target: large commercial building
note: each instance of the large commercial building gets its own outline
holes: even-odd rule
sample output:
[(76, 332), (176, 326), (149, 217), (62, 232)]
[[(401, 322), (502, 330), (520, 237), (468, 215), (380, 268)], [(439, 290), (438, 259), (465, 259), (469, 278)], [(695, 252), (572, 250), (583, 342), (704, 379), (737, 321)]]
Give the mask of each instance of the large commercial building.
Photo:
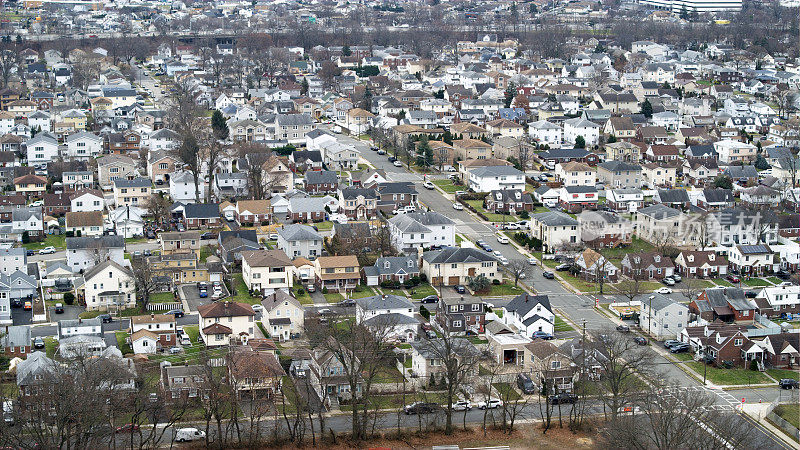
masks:
[(662, 9), (678, 12), (682, 11), (704, 13), (730, 11), (740, 11), (742, 8), (742, 0), (640, 0), (640, 4)]

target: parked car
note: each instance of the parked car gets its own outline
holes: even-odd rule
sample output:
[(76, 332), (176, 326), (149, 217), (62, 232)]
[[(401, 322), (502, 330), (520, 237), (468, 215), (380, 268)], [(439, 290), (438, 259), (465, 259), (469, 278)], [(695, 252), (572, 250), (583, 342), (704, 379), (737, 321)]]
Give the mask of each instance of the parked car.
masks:
[(405, 414), (409, 415), (414, 414), (425, 414), (434, 412), (439, 409), (439, 405), (435, 403), (425, 402), (417, 402), (406, 406), (404, 409)]
[(176, 317), (174, 318), (179, 318), (184, 317), (185, 313), (181, 310), (172, 310), (163, 314), (166, 315), (173, 315)]
[(623, 333), (628, 333), (630, 332), (630, 328), (628, 325), (624, 325), (624, 324), (616, 327), (616, 330)]
[(489, 409), (494, 409), (499, 407), (503, 405), (503, 402), (499, 399), (495, 398), (491, 398), (487, 401), (481, 401), (476, 404), (477, 408), (482, 410)]
[(551, 334), (543, 331), (537, 330), (532, 334), (532, 338), (535, 339), (539, 338), (545, 340), (551, 340), (555, 337)]
[(355, 306), (355, 300), (351, 299), (346, 299), (337, 303), (337, 306), (342, 307), (348, 307)]
[(26, 252), (26, 256), (31, 256), (35, 255), (35, 251), (31, 249), (27, 249)]
[(56, 303), (54, 307), (54, 310), (56, 314), (60, 314), (64, 313), (64, 305), (61, 303)]
[(99, 316), (101, 319), (102, 323), (109, 323), (113, 322), (113, 317), (109, 314), (102, 314)]
[(36, 337), (35, 339), (34, 337), (33, 345), (34, 349), (44, 349), (45, 347), (45, 343), (42, 337)]
[(504, 256), (500, 256), (498, 259), (498, 260), (503, 266), (507, 266), (509, 264), (509, 260)]
[(738, 283), (740, 282), (740, 278), (738, 276), (731, 274), (730, 274), (726, 276), (727, 280), (732, 282), (734, 283)]
[(25, 311), (29, 311), (32, 310), (32, 302), (30, 301), (26, 301), (24, 304), (23, 308)]
[(779, 382), (779, 387), (782, 389), (796, 389), (800, 388), (800, 383), (798, 380), (792, 379), (781, 379)]
[(462, 294), (466, 292), (466, 288), (462, 285), (456, 285), (454, 288), (457, 293)]
[(776, 276), (781, 279), (783, 279), (785, 280), (790, 278), (791, 274), (787, 270), (783, 269), (782, 269), (777, 272), (776, 271)]
[(139, 430), (140, 426), (136, 424), (129, 423), (129, 424), (124, 425), (116, 428), (114, 433), (130, 433), (135, 432)]
[(648, 342), (646, 338), (639, 336), (637, 336), (633, 338), (633, 341), (638, 345), (645, 346), (643, 345), (648, 345)]
[(508, 237), (504, 235), (498, 234), (497, 237), (497, 241), (501, 244), (509, 244), (509, 239)]
[(377, 152), (378, 155), (385, 155), (386, 153), (387, 152), (383, 149), (379, 149)]
[(662, 283), (668, 286), (673, 286), (675, 285), (675, 281), (671, 278), (667, 277), (663, 279), (662, 278)]
[(658, 292), (656, 293), (663, 294), (670, 294), (673, 292), (671, 288), (664, 286), (666, 287), (662, 287), (656, 291)]
[(204, 298), (208, 297), (208, 293), (206, 288), (200, 288), (199, 291), (199, 296), (200, 298)]
[(681, 344), (675, 345), (671, 347), (670, 348), (670, 352), (675, 354), (678, 353), (684, 353), (688, 352), (691, 348), (690, 344), (682, 343)]
[(669, 348), (671, 347), (682, 343), (681, 341), (675, 340), (667, 340), (664, 342), (664, 346), (665, 348)]
[(529, 375), (524, 373), (517, 374), (517, 386), (523, 393), (528, 394), (534, 394), (536, 391), (535, 386), (532, 381)]
[(507, 223), (502, 226), (503, 231), (504, 230), (518, 230), (520, 229), (520, 225), (516, 223)]
[(546, 279), (555, 279), (555, 275), (551, 272), (547, 271), (543, 271), (542, 276)]
[(548, 398), (548, 403), (555, 405), (556, 404), (573, 404), (577, 401), (578, 397), (577, 395), (570, 393), (559, 393), (554, 395), (550, 395)]
[(403, 167), (403, 163), (401, 161), (397, 160), (395, 160), (392, 164), (396, 167)]
[(472, 403), (466, 400), (462, 400), (464, 401), (458, 401), (453, 404), (453, 410), (458, 411), (470, 411), (472, 408)]
[(312, 293), (316, 291), (315, 285), (312, 284), (308, 284), (306, 287), (307, 292)]
[(566, 271), (570, 269), (571, 268), (571, 264), (567, 263), (563, 263), (556, 266), (556, 270), (559, 271)]
[(40, 256), (41, 255), (49, 254), (53, 254), (57, 251), (56, 250), (53, 246), (48, 246), (40, 250), (39, 251)]
[(389, 163), (393, 163), (398, 160), (397, 159), (397, 158), (393, 156), (388, 157), (388, 159)]
[(438, 303), (439, 299), (440, 298), (436, 295), (429, 295), (420, 300), (420, 302), (424, 304), (431, 303)]
[(682, 281), (682, 277), (681, 276), (677, 274), (674, 274), (670, 277), (677, 283), (678, 283)]
[(464, 208), (462, 204), (457, 202), (453, 203), (453, 208), (456, 210), (463, 210)]
[(427, 188), (425, 189), (434, 190), (435, 188), (435, 187), (433, 183), (429, 181), (427, 181), (423, 183), (423, 187)]
[(185, 442), (205, 439), (206, 433), (196, 428), (181, 428), (175, 430), (175, 441), (180, 442)]

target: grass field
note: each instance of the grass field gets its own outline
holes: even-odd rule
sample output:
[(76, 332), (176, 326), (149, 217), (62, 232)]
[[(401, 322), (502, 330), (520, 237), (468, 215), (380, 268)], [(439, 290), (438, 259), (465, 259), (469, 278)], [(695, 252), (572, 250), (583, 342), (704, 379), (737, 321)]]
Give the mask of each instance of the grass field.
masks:
[(115, 333), (117, 342), (117, 346), (123, 354), (123, 355), (128, 354), (132, 354), (133, 352), (132, 348), (126, 341), (129, 333), (123, 331), (119, 331)]
[(800, 405), (794, 404), (792, 405), (779, 405), (775, 408), (774, 412), (779, 416), (790, 423), (796, 428), (800, 428)]
[(571, 325), (564, 321), (560, 316), (556, 315), (555, 318), (554, 330), (558, 332), (562, 332), (573, 331), (574, 329)]
[(252, 305), (261, 303), (261, 298), (251, 296), (247, 287), (243, 279), (243, 275), (240, 273), (236, 273), (233, 277), (234, 281), (233, 282), (236, 291), (236, 295), (229, 297), (227, 300), (250, 304)]
[(716, 278), (712, 280), (714, 283), (720, 286), (727, 287), (733, 287), (733, 284), (722, 278)]
[(793, 379), (800, 380), (800, 374), (797, 370), (777, 369), (767, 369), (766, 373), (777, 380), (784, 379)]
[(742, 283), (748, 286), (753, 287), (766, 287), (771, 285), (769, 282), (763, 279), (755, 278), (750, 278), (752, 279), (744, 280)]
[(524, 291), (520, 288), (514, 286), (510, 284), (504, 284), (496, 285), (492, 284), (488, 296), (515, 296), (520, 294)]
[(454, 193), (459, 190), (464, 190), (464, 186), (458, 186), (454, 185), (452, 181), (448, 179), (443, 180), (433, 180), (433, 184), (434, 184), (447, 193)]
[(507, 400), (514, 401), (520, 399), (521, 395), (508, 383), (502, 382), (497, 383), (493, 383), (492, 385), (498, 392), (502, 400)]
[[(760, 372), (743, 369), (727, 369), (708, 366), (706, 374), (708, 380), (716, 384), (723, 385), (742, 385), (768, 383), (770, 382), (769, 378)], [(694, 370), (702, 376), (704, 369), (702, 362), (687, 362), (686, 365)]]
[(62, 249), (66, 248), (65, 239), (66, 239), (65, 235), (48, 235), (43, 241), (39, 242), (31, 242), (27, 244), (23, 244), (24, 248), (37, 251), (46, 247), (51, 246), (55, 247), (57, 249)]
[(328, 294), (323, 294), (325, 298), (325, 300), (329, 303), (337, 303), (344, 300), (344, 298), (342, 294), (338, 293), (326, 293)]
[(767, 277), (766, 280), (776, 285), (778, 285), (784, 281), (776, 277)]
[(323, 221), (325, 222), (320, 222), (313, 224), (316, 226), (319, 231), (328, 231), (332, 229), (333, 227), (333, 222), (329, 221)]
[(426, 297), (430, 295), (435, 295), (437, 294), (434, 288), (430, 284), (424, 283), (412, 288), (413, 293), (411, 294), (411, 298), (416, 299), (421, 299)]
[(175, 299), (173, 292), (162, 292), (160, 293), (155, 293), (150, 295), (150, 303), (165, 303), (179, 301)]

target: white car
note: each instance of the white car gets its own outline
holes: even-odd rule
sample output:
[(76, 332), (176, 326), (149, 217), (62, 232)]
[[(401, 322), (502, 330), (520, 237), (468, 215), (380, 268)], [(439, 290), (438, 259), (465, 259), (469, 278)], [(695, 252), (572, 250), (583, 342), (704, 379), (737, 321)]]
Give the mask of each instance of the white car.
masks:
[(502, 256), (497, 259), (499, 260), (501, 264), (505, 266), (509, 264), (509, 260), (504, 256)]
[(458, 401), (453, 404), (453, 410), (458, 411), (470, 411), (472, 408), (472, 404), (468, 401)]
[(457, 202), (453, 203), (453, 208), (456, 210), (463, 210), (464, 208), (462, 204)]
[(56, 250), (53, 246), (49, 246), (39, 250), (39, 254), (41, 255), (48, 254), (53, 254), (57, 251)]
[(252, 308), (256, 313), (263, 312), (264, 307), (262, 305), (256, 304), (257, 305), (252, 305)]
[(674, 291), (671, 288), (667, 287), (662, 287), (656, 291), (658, 292), (656, 293), (663, 294), (670, 294)]
[(403, 163), (398, 160), (395, 160), (393, 163), (394, 166), (397, 167), (403, 167)]
[(538, 263), (537, 262), (535, 258), (529, 258), (528, 261), (529, 264), (534, 266)]
[(38, 200), (33, 202), (28, 206), (33, 207), (38, 207), (43, 206), (43, 202), (42, 200)]
[(499, 399), (493, 398), (491, 398), (487, 401), (482, 401), (478, 402), (476, 406), (477, 406), (478, 409), (494, 409), (499, 407), (503, 405), (503, 402)]
[(494, 252), (493, 250), (493, 255), (498, 258), (504, 257), (500, 251), (495, 250)]
[(427, 181), (423, 183), (423, 186), (427, 189), (431, 190), (435, 189), (435, 187), (433, 183), (429, 181)]
[(501, 244), (508, 244), (509, 242), (509, 238), (506, 236), (499, 234), (497, 236), (497, 241)]
[(184, 442), (205, 439), (206, 433), (196, 428), (181, 428), (175, 430), (175, 441), (180, 442)]

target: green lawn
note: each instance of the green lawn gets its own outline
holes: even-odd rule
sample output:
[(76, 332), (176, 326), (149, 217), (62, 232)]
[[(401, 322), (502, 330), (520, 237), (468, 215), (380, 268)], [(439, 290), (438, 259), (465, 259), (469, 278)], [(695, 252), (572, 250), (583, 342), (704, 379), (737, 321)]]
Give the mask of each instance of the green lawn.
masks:
[(328, 231), (332, 229), (333, 227), (333, 222), (329, 221), (325, 221), (316, 223), (313, 224), (317, 227), (318, 231)]
[[(742, 385), (768, 383), (771, 382), (767, 376), (760, 372), (743, 369), (726, 369), (707, 366), (706, 371), (707, 379), (716, 384), (723, 385)], [(704, 369), (704, 363), (693, 361), (685, 364), (693, 369), (702, 376)]]
[(800, 405), (794, 404), (789, 405), (779, 405), (775, 408), (774, 412), (779, 416), (790, 423), (796, 428), (800, 428)]
[(558, 332), (562, 332), (573, 331), (574, 329), (571, 325), (564, 321), (560, 316), (556, 315), (555, 318), (554, 330)]
[(452, 181), (448, 179), (443, 180), (433, 180), (433, 183), (447, 193), (454, 193), (459, 190), (464, 190), (464, 186), (458, 186), (454, 185)]
[(229, 298), (227, 300), (234, 301), (243, 303), (247, 303), (252, 305), (261, 303), (261, 298), (255, 297), (250, 296), (248, 288), (243, 279), (243, 275), (240, 273), (236, 273), (233, 275), (234, 281), (233, 281), (236, 292), (236, 295)]
[(466, 339), (470, 342), (475, 345), (483, 344), (487, 344), (488, 343), (488, 339), (482, 338), (478, 336), (470, 336)]
[(377, 383), (389, 383), (402, 382), (403, 377), (396, 367), (387, 365), (388, 366), (382, 366), (379, 368), (374, 380)]
[(205, 263), (208, 257), (209, 256), (214, 255), (215, 250), (215, 246), (203, 246), (200, 248), (199, 259), (200, 263)]
[(58, 345), (58, 341), (53, 337), (44, 337), (45, 347), (45, 351), (47, 356), (51, 358), (54, 356)]
[(303, 295), (298, 295), (295, 290), (295, 294), (298, 301), (300, 301), (300, 303), (304, 305), (309, 304), (314, 304), (313, 300), (308, 292), (304, 289), (303, 290)]
[(175, 302), (177, 301), (174, 296), (173, 292), (162, 292), (158, 293), (150, 294), (150, 303), (162, 303)]
[(411, 299), (421, 299), (426, 297), (430, 295), (437, 295), (435, 290), (430, 284), (424, 283), (412, 288), (413, 293), (411, 295)]
[(535, 189), (532, 184), (526, 183), (525, 186), (525, 192), (529, 193), (533, 193)]
[(184, 332), (189, 336), (190, 340), (193, 344), (198, 343), (200, 342), (199, 333), (199, 326), (184, 326)]
[(339, 293), (326, 293), (328, 294), (323, 294), (325, 298), (325, 300), (329, 303), (337, 303), (344, 300), (344, 297)]
[(748, 286), (753, 287), (766, 287), (771, 285), (769, 282), (763, 279), (757, 278), (750, 278), (752, 279), (744, 280), (742, 283)]
[(94, 318), (103, 313), (103, 312), (98, 310), (94, 310), (92, 311), (86, 311), (82, 312), (79, 314), (79, 318), (84, 319), (89, 319)]
[(466, 200), (466, 203), (470, 205), (478, 211), (482, 213), (489, 221), (494, 222), (516, 222), (518, 218), (514, 215), (506, 214), (498, 214), (489, 212), (483, 208), (484, 200)]
[(778, 285), (784, 281), (774, 276), (772, 277), (770, 277), (766, 278), (766, 280), (776, 285)]
[(132, 238), (126, 238), (124, 243), (129, 244), (144, 243), (148, 242), (148, 239), (144, 237), (136, 237)]
[(601, 253), (610, 261), (615, 263), (622, 260), (626, 254), (649, 252), (654, 250), (654, 246), (643, 240), (633, 236), (631, 244), (624, 247), (611, 248), (602, 250)]
[(66, 239), (65, 235), (48, 235), (43, 241), (39, 242), (31, 242), (23, 245), (24, 248), (32, 250), (39, 250), (49, 246), (53, 246), (57, 249), (62, 249), (66, 248), (65, 239)]
[(350, 298), (355, 299), (363, 298), (377, 295), (373, 288), (369, 286), (361, 286), (361, 291), (359, 292), (354, 291), (350, 294)]
[(767, 369), (766, 373), (777, 380), (784, 379), (793, 379), (800, 380), (800, 374), (797, 370), (777, 369)]
[(508, 383), (502, 382), (497, 383), (493, 383), (492, 385), (498, 392), (500, 394), (500, 398), (505, 401), (506, 400), (514, 401), (520, 399), (521, 395)]
[(716, 278), (712, 280), (714, 283), (720, 286), (727, 287), (734, 287), (733, 284), (722, 278)]
[(133, 352), (132, 347), (126, 342), (127, 336), (128, 338), (128, 333), (123, 331), (118, 331), (115, 333), (117, 342), (117, 346), (123, 354), (123, 355), (128, 354), (132, 354)]
[(455, 240), (456, 246), (459, 246), (460, 244), (464, 239), (460, 234), (456, 234), (455, 236)]
[(496, 285), (492, 284), (488, 296), (515, 296), (520, 294), (524, 292), (521, 288), (514, 286), (510, 284), (504, 284)]

